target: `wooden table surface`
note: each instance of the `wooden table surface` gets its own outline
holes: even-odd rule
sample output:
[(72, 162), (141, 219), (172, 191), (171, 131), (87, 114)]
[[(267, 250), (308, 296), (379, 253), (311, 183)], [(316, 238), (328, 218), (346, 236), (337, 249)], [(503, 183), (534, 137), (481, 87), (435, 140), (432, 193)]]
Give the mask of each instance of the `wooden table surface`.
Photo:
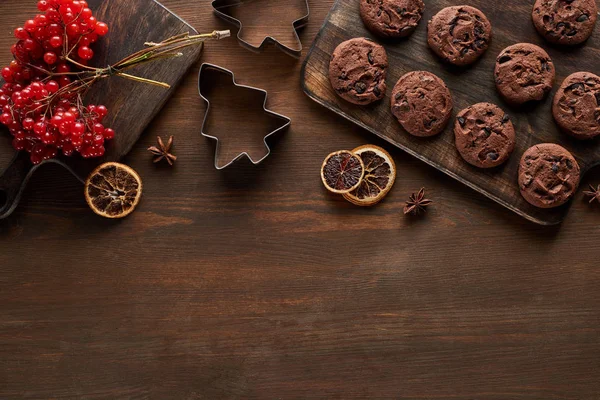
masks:
[[(259, 167), (243, 162), (220, 172), (213, 168), (214, 144), (199, 134), (205, 108), (196, 91), (198, 64), (124, 161), (140, 172), (145, 184), (144, 200), (133, 215), (122, 221), (103, 220), (90, 213), (79, 183), (58, 166), (44, 166), (33, 178), (15, 215), (0, 223), (0, 399), (72, 399), (371, 398), (480, 400), (599, 399), (600, 383), (600, 207), (587, 206), (580, 192), (564, 225), (552, 228), (534, 225), (315, 104), (300, 89), (300, 62), (271, 47), (263, 55), (250, 52), (232, 40), (208, 44), (201, 60), (233, 69), (240, 83), (265, 88), (269, 93), (268, 107), (293, 119), (291, 128), (272, 141), (273, 154)], [(326, 153), (371, 142), (386, 147), (395, 158), (400, 176), (388, 198), (374, 209), (359, 209), (323, 190), (318, 169)], [(0, 62), (8, 63), (12, 28), (35, 13), (35, 0), (3, 0), (0, 6)], [(209, 0), (167, 0), (163, 3), (202, 32), (230, 27), (212, 14)], [(176, 167), (154, 166), (146, 149), (160, 135), (175, 134)], [(435, 204), (425, 218), (413, 219), (402, 216), (403, 201), (423, 185)], [(301, 34), (305, 54), (334, 0), (311, 1), (311, 20)], [(8, 137), (1, 139), (0, 169), (9, 164)], [(587, 175), (581, 184), (600, 183), (600, 170)]]

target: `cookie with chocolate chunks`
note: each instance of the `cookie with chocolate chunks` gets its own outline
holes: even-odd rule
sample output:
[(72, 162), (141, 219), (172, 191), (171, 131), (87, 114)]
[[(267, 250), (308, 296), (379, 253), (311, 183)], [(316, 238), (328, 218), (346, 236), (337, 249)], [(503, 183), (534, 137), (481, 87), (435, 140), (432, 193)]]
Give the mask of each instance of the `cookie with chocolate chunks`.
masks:
[(480, 10), (470, 6), (454, 6), (443, 9), (430, 20), (428, 26), (428, 43), (431, 49), (442, 59), (457, 66), (463, 66), (471, 64), (483, 55), (488, 48), (492, 38), (492, 28), (488, 19)]
[(422, 0), (361, 0), (360, 5), (360, 15), (366, 27), (371, 31), (381, 37), (388, 38), (399, 38), (406, 37), (413, 33), (421, 20), (425, 6)]
[(557, 144), (546, 143), (534, 146), (527, 150), (522, 157), (519, 168), (518, 181), (522, 196), (531, 204), (540, 208), (553, 208), (565, 204), (574, 194), (578, 187), (580, 179), (580, 167), (571, 153)]
[(560, 87), (555, 95), (553, 103), (553, 115), (556, 122), (564, 132), (579, 139), (592, 139), (600, 134), (600, 77), (594, 74), (587, 72), (578, 72), (567, 77)]
[(495, 81), (497, 89), (504, 99), (513, 105), (518, 105), (533, 101), (540, 101), (551, 91), (555, 78), (555, 67), (549, 55), (541, 48), (535, 45), (527, 43), (521, 43), (506, 47), (497, 58), (495, 68)]
[(584, 42), (592, 35), (597, 19), (597, 10), (596, 0), (537, 0), (534, 5), (532, 13), (533, 22), (538, 32), (549, 42), (564, 45), (576, 45)]
[(450, 119), (453, 107), (452, 96), (444, 81), (432, 73), (425, 71), (414, 71), (406, 74), (399, 79), (393, 90), (391, 102), (392, 113), (407, 132), (415, 136), (425, 137), (437, 135), (444, 130)]
[(480, 168), (493, 168), (506, 162), (515, 148), (515, 131), (512, 123), (508, 115), (496, 105), (488, 103), (478, 103), (463, 110), (458, 114), (454, 128), (456, 148), (466, 162)]
[(339, 96), (349, 102), (360, 105), (366, 105), (381, 99), (385, 96), (388, 59), (385, 49), (376, 43), (366, 38), (354, 38), (340, 44), (334, 51), (331, 58), (329, 69), (329, 76), (332, 87)]

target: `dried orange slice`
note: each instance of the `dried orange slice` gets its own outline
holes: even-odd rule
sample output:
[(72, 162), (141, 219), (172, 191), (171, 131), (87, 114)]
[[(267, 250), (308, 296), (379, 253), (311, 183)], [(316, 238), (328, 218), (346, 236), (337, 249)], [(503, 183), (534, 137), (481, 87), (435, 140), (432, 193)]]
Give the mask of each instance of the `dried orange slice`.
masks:
[(101, 165), (94, 170), (87, 179), (85, 186), (85, 197), (88, 204), (93, 211), (97, 214), (104, 217), (113, 219), (125, 217), (134, 211), (140, 200), (142, 193), (142, 182), (140, 176), (132, 169), (126, 165), (118, 163), (110, 162)]
[(361, 158), (365, 168), (365, 174), (363, 180), (357, 188), (350, 192), (343, 195), (345, 199), (356, 205), (363, 206), (371, 206), (376, 204), (382, 200), (388, 193), (394, 184), (396, 177), (396, 167), (392, 158), (388, 152), (378, 146), (372, 145), (364, 145), (353, 150), (352, 152)]
[(362, 160), (358, 156), (347, 150), (343, 150), (329, 154), (325, 159), (322, 165), (321, 172), (321, 176), (323, 183), (328, 190), (332, 192), (341, 194), (350, 192), (359, 186), (364, 176), (364, 166)]

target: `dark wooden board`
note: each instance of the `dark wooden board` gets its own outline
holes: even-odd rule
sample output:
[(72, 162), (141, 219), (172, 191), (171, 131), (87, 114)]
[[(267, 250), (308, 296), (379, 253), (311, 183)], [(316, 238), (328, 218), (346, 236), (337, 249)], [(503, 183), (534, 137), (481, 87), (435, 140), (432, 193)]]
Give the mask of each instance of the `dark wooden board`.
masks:
[[(141, 134), (171, 96), (179, 82), (201, 54), (202, 46), (184, 50), (182, 57), (152, 63), (131, 70), (131, 74), (164, 82), (171, 85), (170, 90), (117, 77), (102, 81), (92, 88), (87, 97), (88, 104), (104, 104), (110, 110), (104, 124), (116, 130), (116, 137), (107, 147), (106, 155), (101, 159), (86, 160), (76, 157), (51, 160), (69, 169), (82, 181), (93, 168), (103, 162), (119, 160), (128, 153)], [(98, 19), (107, 23), (110, 29), (110, 33), (94, 46), (95, 54), (92, 65), (105, 66), (113, 63), (142, 48), (147, 41), (157, 42), (183, 32), (197, 33), (192, 27), (154, 0), (88, 0)], [(20, 154), (0, 178), (0, 218), (10, 215), (18, 203), (20, 195), (28, 180), (37, 167), (32, 167), (25, 154)], [(1, 134), (8, 134), (3, 126)], [(6, 147), (1, 151), (11, 151)]]
[[(600, 72), (600, 36), (597, 31), (585, 46), (569, 49), (550, 46), (536, 33), (531, 21), (532, 0), (509, 0), (498, 2), (483, 0), (470, 0), (463, 3), (479, 8), (488, 16), (493, 26), (493, 41), (487, 53), (473, 66), (461, 69), (443, 64), (429, 49), (426, 42), (426, 25), (430, 18), (442, 8), (458, 4), (449, 0), (431, 0), (426, 2), (426, 10), (423, 20), (414, 35), (406, 40), (393, 42), (379, 40), (364, 27), (358, 12), (359, 0), (338, 0), (332, 8), (307, 57), (302, 74), (303, 89), (312, 99), (339, 114), (530, 220), (539, 224), (550, 225), (561, 223), (571, 204), (551, 210), (542, 210), (529, 205), (520, 195), (517, 183), (518, 163), (525, 150), (536, 143), (549, 142), (558, 143), (574, 153), (584, 173), (600, 162), (600, 140), (579, 142), (560, 132), (551, 116), (551, 101), (558, 86), (566, 76), (577, 71)], [(428, 70), (440, 76), (450, 87), (455, 105), (454, 115), (467, 106), (484, 101), (498, 104), (510, 114), (517, 131), (518, 142), (514, 153), (507, 164), (491, 171), (478, 170), (464, 162), (455, 149), (452, 128), (454, 119), (442, 134), (434, 138), (426, 139), (413, 137), (405, 132), (396, 121), (390, 111), (390, 97), (393, 86), (402, 75), (413, 70)], [(385, 46), (389, 58), (388, 89), (386, 98), (377, 104), (366, 107), (352, 105), (339, 98), (331, 88), (327, 73), (331, 54), (337, 45), (347, 39), (363, 36), (373, 38)], [(505, 47), (518, 42), (534, 43), (546, 49), (556, 65), (557, 77), (554, 90), (542, 103), (512, 109), (498, 96), (493, 79), (493, 71), (496, 57)]]

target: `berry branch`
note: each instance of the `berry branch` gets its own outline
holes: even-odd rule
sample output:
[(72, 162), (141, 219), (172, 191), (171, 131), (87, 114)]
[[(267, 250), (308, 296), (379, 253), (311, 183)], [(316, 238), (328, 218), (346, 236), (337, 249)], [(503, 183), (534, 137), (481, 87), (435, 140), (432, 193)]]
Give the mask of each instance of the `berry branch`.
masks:
[(166, 88), (171, 87), (166, 83), (136, 76), (126, 72), (133, 67), (158, 60), (182, 56), (181, 50), (212, 39), (217, 40), (229, 36), (229, 31), (217, 31), (207, 34), (191, 35), (187, 33), (174, 36), (158, 43), (146, 43), (145, 48), (112, 65), (101, 68), (92, 67), (87, 64), (95, 56), (91, 46), (109, 32), (108, 25), (95, 19), (85, 0), (39, 0), (37, 6), (41, 13), (14, 31), (17, 42), (10, 48), (14, 58), (9, 66), (2, 68), (0, 73), (6, 83), (0, 88), (0, 123), (6, 125), (13, 136), (12, 144), (16, 150), (29, 152), (32, 164), (38, 164), (44, 160), (56, 157), (59, 150), (67, 157), (79, 152), (85, 158), (102, 156), (105, 152), (105, 142), (114, 138), (115, 132), (101, 123), (109, 111), (102, 105), (84, 105), (83, 98), (89, 89), (98, 81), (114, 76)]

